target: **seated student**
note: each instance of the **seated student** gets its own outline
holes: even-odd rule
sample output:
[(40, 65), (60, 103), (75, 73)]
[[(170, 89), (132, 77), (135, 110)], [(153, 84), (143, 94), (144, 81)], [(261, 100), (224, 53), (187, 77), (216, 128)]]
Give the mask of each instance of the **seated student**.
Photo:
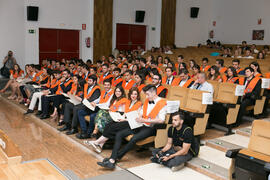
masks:
[(252, 53), (250, 49), (247, 49), (245, 52), (245, 56), (243, 56), (243, 58), (250, 59), (254, 59), (254, 56), (253, 58)]
[(180, 64), (184, 62), (184, 56), (182, 55), (178, 55), (177, 59), (177, 63), (175, 64), (175, 68), (177, 69), (181, 68), (180, 67), (179, 68)]
[(113, 79), (113, 76), (110, 74), (109, 69), (109, 65), (107, 64), (103, 64), (102, 67), (102, 74), (99, 78), (99, 79), (98, 83), (101, 84), (103, 84), (103, 81), (106, 79), (111, 79), (109, 80)]
[(234, 58), (242, 58), (241, 54), (242, 50), (241, 48), (237, 48), (236, 50), (235, 48), (234, 55), (230, 57)]
[(167, 144), (162, 148), (154, 149), (152, 150), (152, 154), (151, 161), (155, 163), (161, 164), (167, 167), (171, 168), (172, 171), (176, 171), (181, 169), (183, 168), (185, 163), (190, 160), (198, 154), (199, 145), (196, 145), (195, 140), (194, 142), (193, 132), (192, 128), (184, 124), (184, 115), (180, 114), (180, 112), (174, 112), (176, 113), (171, 114), (172, 120), (172, 125), (168, 130), (168, 137)]
[(82, 73), (81, 78), (85, 80), (86, 82), (88, 80), (89, 74), (90, 76), (89, 67), (85, 64), (82, 65), (82, 70), (81, 71)]
[(180, 72), (181, 69), (187, 69), (187, 67), (186, 63), (182, 62), (184, 63), (180, 63), (179, 66), (178, 72)]
[(174, 83), (172, 82), (174, 82), (176, 78), (174, 77), (172, 73), (173, 73), (172, 67), (166, 67), (165, 71), (166, 77), (165, 75), (162, 79), (162, 84), (165, 84), (170, 85)]
[(139, 91), (140, 93), (145, 86), (144, 81), (144, 79), (145, 79), (143, 74), (139, 71), (137, 71), (135, 75), (135, 87), (137, 87)]
[(227, 82), (232, 83), (239, 84), (239, 80), (237, 79), (239, 79), (237, 75), (236, 71), (234, 67), (230, 66), (230, 68), (229, 66), (226, 72), (226, 75), (223, 75), (222, 80), (222, 82)]
[(163, 67), (163, 57), (159, 55), (158, 57), (157, 55), (157, 62), (159, 67)]
[[(147, 99), (146, 99), (140, 112), (140, 116), (135, 120), (140, 123), (144, 123), (142, 127), (137, 128), (134, 130), (127, 128), (117, 132), (115, 136), (115, 141), (111, 156), (108, 158), (104, 158), (103, 162), (98, 162), (98, 166), (99, 165), (106, 168), (113, 169), (115, 168), (116, 160), (121, 160), (124, 155), (133, 148), (134, 145), (139, 141), (151, 136), (155, 135), (156, 131), (155, 124), (161, 124), (165, 122), (166, 110), (166, 100), (163, 99), (157, 96), (157, 88), (153, 85), (148, 85), (142, 90), (145, 92)], [(122, 141), (123, 143), (124, 138), (133, 134), (133, 136), (129, 142), (121, 149)]]
[(259, 53), (258, 51), (257, 58), (258, 59), (265, 59), (265, 55), (261, 50)]
[(139, 65), (138, 64), (137, 64), (130, 65), (133, 67), (131, 69), (133, 73), (132, 77), (134, 78), (136, 74), (136, 73), (139, 69)]
[[(127, 128), (129, 128), (129, 124), (126, 118), (122, 119), (120, 119), (119, 122), (112, 121), (108, 124), (105, 127), (102, 136), (95, 141), (85, 141), (84, 143), (92, 146), (94, 150), (98, 153), (102, 152), (102, 148), (106, 141), (110, 139), (114, 139), (117, 132)], [(128, 99), (125, 106), (125, 110), (124, 112), (126, 113), (134, 111), (138, 111), (138, 114), (141, 108), (142, 104), (142, 103), (140, 100), (140, 96), (138, 88), (134, 87), (132, 88), (131, 88), (128, 94)], [(125, 117), (125, 114), (123, 114), (123, 117)]]
[(198, 78), (191, 87), (193, 89), (197, 89), (203, 91), (207, 91), (211, 93), (212, 95), (214, 92), (214, 90), (212, 85), (206, 81), (206, 74), (204, 72), (200, 72), (202, 73), (199, 73)]
[(229, 48), (225, 48), (223, 54), (222, 54), (219, 56), (226, 57), (231, 57), (231, 49)]
[(210, 70), (209, 68), (210, 73), (208, 75), (208, 80), (212, 80), (220, 82), (222, 82), (222, 77), (221, 79), (220, 73), (217, 66), (213, 65), (215, 66), (211, 66)]
[(245, 73), (244, 69), (240, 68), (240, 60), (238, 59), (234, 59), (233, 61), (232, 59), (232, 64), (236, 71), (238, 75), (245, 75)]
[(122, 86), (123, 80), (121, 77), (121, 69), (119, 68), (115, 68), (112, 73), (114, 77), (112, 80), (112, 87), (121, 86)]
[(242, 46), (241, 47), (242, 51), (246, 51), (248, 48), (249, 50), (249, 48), (246, 41), (242, 41)]
[(151, 60), (151, 69), (156, 68), (161, 75), (162, 72), (160, 68), (159, 69), (157, 62), (155, 60)]
[(262, 74), (260, 69), (260, 65), (256, 62), (252, 62), (249, 66), (250, 67), (254, 70), (254, 76), (257, 77), (262, 77)]
[(237, 126), (241, 124), (243, 115), (244, 115), (247, 106), (254, 105), (256, 101), (256, 100), (259, 96), (261, 91), (261, 78), (257, 77), (254, 76), (254, 69), (250, 68), (252, 67), (248, 67), (246, 68), (245, 69), (245, 78), (243, 78), (239, 80), (239, 84), (244, 85), (245, 85), (244, 95), (243, 96), (241, 102), (240, 107), (235, 125)]
[(189, 62), (189, 71), (192, 71), (195, 64), (197, 64), (195, 60), (194, 59), (190, 59)]
[(104, 109), (100, 109), (97, 113), (95, 119), (95, 128), (92, 135), (97, 136), (98, 132), (99, 132), (103, 133), (105, 126), (113, 120), (110, 115), (108, 111), (117, 112), (123, 113), (125, 109), (125, 106), (127, 101), (125, 92), (122, 86), (117, 86), (112, 97), (109, 102), (109, 111)]
[(10, 79), (7, 83), (4, 88), (0, 90), (0, 93), (4, 93), (7, 89), (7, 88), (11, 87), (12, 92), (10, 96), (9, 95), (8, 99), (12, 99), (15, 100), (16, 98), (16, 91), (15, 86), (17, 78), (23, 78), (24, 76), (24, 71), (22, 70), (21, 69), (19, 65), (18, 64), (14, 64), (14, 65), (10, 71), (9, 70), (10, 74)]
[(198, 75), (201, 71), (200, 70), (200, 66), (197, 64), (196, 63), (193, 67), (193, 73), (191, 77), (195, 80), (196, 80)]
[[(52, 89), (50, 90), (51, 94), (55, 94), (57, 96), (63, 96), (62, 93), (66, 93), (71, 90), (73, 81), (72, 80), (70, 77), (70, 73), (68, 69), (66, 69), (66, 70), (62, 72), (62, 76), (60, 80), (60, 84)], [(43, 96), (41, 97), (42, 109), (42, 114), (40, 115), (40, 119), (46, 119), (50, 117), (49, 114), (49, 107), (51, 102), (55, 101), (55, 97), (53, 96)]]
[(202, 66), (200, 67), (200, 71), (203, 72), (207, 72), (208, 70), (211, 66), (209, 65), (208, 64), (209, 61), (208, 58), (204, 57), (202, 60)]
[[(97, 102), (91, 102), (91, 105), (96, 109), (93, 111), (89, 109), (79, 109), (78, 112), (78, 119), (80, 124), (81, 132), (81, 133), (76, 134), (76, 137), (79, 139), (86, 139), (94, 136), (97, 134), (92, 135), (93, 132), (95, 127), (95, 119), (96, 115), (99, 110), (98, 106), (97, 108), (97, 103), (100, 104), (105, 104), (107, 108), (108, 106), (109, 108), (109, 103), (113, 96), (114, 91), (111, 88), (111, 81), (109, 79), (103, 80), (104, 90), (101, 91), (101, 94)], [(85, 117), (86, 115), (90, 115), (90, 120), (89, 125), (87, 128)]]
[(125, 90), (129, 90), (133, 87), (135, 86), (135, 82), (132, 78), (132, 72), (131, 70), (127, 70), (124, 74), (124, 81), (122, 82), (122, 86)]
[(173, 68), (172, 69), (172, 74), (173, 76), (177, 75), (176, 68), (175, 69), (175, 64), (171, 61), (169, 61), (167, 65), (167, 67)]
[(193, 79), (189, 77), (189, 73), (188, 70), (184, 69), (182, 69), (181, 71), (180, 69), (178, 81), (174, 80), (176, 81), (171, 85), (174, 86), (178, 86), (183, 87), (190, 88), (194, 82), (194, 80)]
[(264, 56), (266, 56), (270, 54), (269, 47), (268, 45), (264, 45), (262, 52), (266, 55)]
[(111, 72), (115, 71), (113, 70), (118, 67), (116, 63), (112, 62), (114, 63), (110, 63), (109, 66), (109, 71)]
[(219, 72), (221, 73), (225, 73), (227, 69), (228, 68), (224, 67), (224, 60), (222, 59), (217, 59), (216, 62), (216, 67), (217, 67)]
[[(124, 75), (124, 74), (128, 69), (129, 71), (128, 67), (128, 64), (126, 63), (125, 62), (122, 66), (121, 70), (121, 74)], [(133, 74), (132, 73), (132, 75), (133, 75)]]
[(166, 98), (167, 94), (168, 94), (168, 90), (163, 86), (162, 86), (161, 82), (162, 78), (160, 74), (154, 74), (152, 80), (152, 84), (156, 86), (155, 87), (157, 88), (157, 94), (159, 97)]
[(144, 58), (140, 58), (140, 62), (139, 67), (140, 65), (140, 70), (144, 75), (146, 78), (148, 76), (150, 68), (146, 68), (146, 59)]
[(46, 86), (49, 89), (42, 90), (44, 91), (36, 92), (33, 95), (29, 106), (28, 109), (24, 115), (26, 115), (34, 112), (34, 109), (36, 105), (36, 104), (38, 100), (38, 113), (35, 115), (39, 115), (38, 116), (42, 114), (42, 107), (41, 98), (44, 94), (44, 96), (49, 95), (50, 90), (54, 89), (56, 87), (61, 83), (60, 78), (61, 80), (61, 72), (59, 71), (53, 71), (53, 75), (52, 73), (51, 76)]

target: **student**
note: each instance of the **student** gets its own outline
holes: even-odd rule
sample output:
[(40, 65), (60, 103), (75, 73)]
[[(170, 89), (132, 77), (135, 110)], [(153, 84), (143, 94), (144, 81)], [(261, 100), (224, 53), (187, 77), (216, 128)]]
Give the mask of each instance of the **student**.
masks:
[(226, 76), (225, 74), (222, 78), (222, 82), (226, 82), (230, 83), (239, 84), (239, 80), (237, 79), (239, 79), (237, 75), (236, 71), (234, 67), (230, 66), (230, 68), (229, 66), (226, 72)]
[(194, 142), (193, 132), (192, 128), (184, 124), (184, 116), (178, 112), (174, 112), (176, 113), (171, 114), (172, 120), (172, 125), (168, 130), (168, 135), (167, 144), (162, 148), (160, 148), (152, 150), (152, 154), (151, 161), (155, 163), (161, 164), (167, 167), (171, 168), (172, 171), (176, 171), (181, 169), (183, 168), (185, 163), (190, 160), (194, 157), (198, 155), (199, 147), (199, 145), (196, 145), (195, 140)]
[(257, 77), (262, 77), (262, 74), (260, 69), (260, 65), (256, 62), (252, 62), (249, 67), (251, 67), (254, 71), (254, 76)]
[(261, 50), (259, 53), (258, 51), (257, 58), (258, 59), (265, 59), (265, 56), (263, 52)]
[(161, 56), (157, 56), (157, 62), (159, 67), (163, 67), (163, 57)]
[[(109, 107), (109, 103), (111, 99), (113, 96), (114, 91), (111, 88), (111, 81), (108, 79), (107, 79), (103, 81), (104, 88), (105, 89), (101, 91), (101, 94), (96, 104), (95, 102), (91, 102), (91, 104), (94, 108), (95, 106), (95, 110), (93, 111), (89, 109), (79, 109), (78, 112), (78, 119), (80, 124), (81, 132), (81, 133), (76, 134), (76, 137), (79, 139), (85, 139), (95, 136), (95, 135), (92, 136), (92, 132), (94, 131), (95, 125), (95, 119), (96, 115), (99, 110), (98, 106), (97, 108), (97, 103), (99, 104), (106, 104), (108, 108)], [(89, 125), (87, 128), (85, 117), (86, 115), (90, 115), (90, 120)]]
[[(89, 145), (93, 147), (94, 150), (98, 153), (102, 152), (102, 148), (106, 141), (110, 139), (114, 139), (117, 132), (127, 128), (129, 128), (129, 124), (126, 118), (122, 119), (120, 119), (119, 122), (112, 121), (108, 124), (105, 127), (103, 133), (101, 137), (95, 141), (85, 141), (84, 143)], [(142, 104), (142, 103), (140, 100), (140, 96), (138, 88), (134, 87), (132, 88), (131, 88), (128, 94), (128, 98), (127, 102), (125, 106), (125, 113), (126, 113), (134, 111), (138, 111), (138, 114), (141, 108)], [(125, 117), (125, 114), (123, 114), (123, 117)]]
[(129, 90), (133, 87), (134, 87), (135, 82), (132, 78), (132, 72), (131, 70), (127, 70), (124, 74), (124, 81), (122, 82), (122, 86), (124, 89), (125, 90)]
[(196, 63), (193, 67), (193, 73), (191, 77), (195, 80), (196, 80), (198, 75), (200, 72), (200, 66), (197, 64)]
[(236, 71), (238, 75), (245, 75), (245, 73), (244, 69), (240, 68), (240, 60), (238, 59), (234, 59), (233, 61), (232, 59), (232, 64)]
[(109, 111), (108, 110), (100, 109), (97, 113), (96, 117), (95, 118), (95, 128), (93, 132), (94, 135), (96, 136), (98, 133), (99, 132), (103, 133), (105, 126), (113, 120), (110, 115), (109, 112), (110, 111), (115, 112), (124, 112), (126, 103), (127, 101), (125, 92), (122, 86), (119, 86), (115, 88), (114, 93), (110, 101), (109, 106)]
[(194, 66), (195, 66), (196, 63), (195, 60), (191, 59), (190, 61), (189, 59), (189, 71), (192, 71)]
[(206, 81), (206, 74), (204, 72), (200, 72), (202, 73), (199, 73), (198, 78), (191, 87), (193, 89), (197, 89), (203, 91), (207, 91), (211, 93), (212, 95), (214, 92), (214, 90), (212, 85)]
[(166, 67), (165, 71), (166, 73), (166, 77), (165, 75), (162, 79), (162, 84), (170, 85), (174, 83), (172, 82), (175, 81), (175, 77), (173, 76), (173, 72), (172, 67)]
[[(65, 104), (64, 115), (64, 121), (66, 126), (66, 130), (69, 130), (65, 133), (68, 135), (71, 135), (77, 133), (78, 131), (78, 110), (81, 109), (86, 109), (87, 111), (87, 107), (82, 104), (75, 105), (71, 103), (67, 103)], [(100, 88), (97, 84), (97, 79), (95, 75), (90, 75), (88, 79), (86, 84), (84, 86), (84, 91), (83, 96), (79, 99), (77, 100), (83, 101), (81, 100), (86, 99), (90, 102), (95, 102), (99, 99), (101, 92), (100, 93)], [(73, 116), (71, 116), (71, 115), (73, 111)]]
[[(115, 169), (116, 160), (121, 160), (124, 155), (133, 148), (136, 143), (137, 142), (155, 134), (156, 131), (155, 124), (161, 124), (165, 122), (166, 110), (166, 100), (163, 99), (157, 96), (157, 88), (153, 85), (148, 85), (142, 90), (145, 92), (147, 99), (146, 99), (142, 108), (140, 112), (140, 116), (135, 120), (138, 122), (143, 124), (143, 126), (138, 128), (134, 131), (129, 128), (127, 128), (116, 133), (114, 146), (110, 158), (106, 158), (101, 162), (96, 163), (103, 167), (111, 169)], [(124, 138), (133, 134), (133, 136), (127, 144), (121, 149), (122, 142)]]
[(241, 102), (240, 107), (235, 125), (238, 126), (241, 124), (243, 115), (244, 115), (247, 106), (254, 105), (256, 101), (256, 100), (259, 96), (261, 91), (261, 78), (257, 77), (254, 76), (254, 69), (250, 67), (246, 67), (248, 68), (245, 68), (245, 78), (239, 80), (239, 84), (240, 84), (245, 86), (244, 95), (242, 98)]
[(102, 67), (102, 74), (99, 78), (99, 79), (98, 83), (101, 84), (103, 84), (103, 81), (106, 79), (113, 79), (113, 76), (110, 74), (109, 69), (109, 65), (107, 64), (103, 64)]
[(157, 92), (156, 92), (159, 97), (166, 98), (167, 94), (168, 94), (168, 90), (163, 86), (161, 84), (162, 79), (161, 75), (157, 73), (158, 74), (154, 74), (152, 80), (152, 84), (155, 85), (156, 89), (157, 87)]
[(120, 68), (116, 68), (112, 71), (114, 72), (112, 73), (114, 77), (112, 80), (112, 87), (121, 86), (122, 86), (123, 80), (121, 77), (121, 69)]
[(184, 69), (182, 69), (179, 73), (179, 81), (175, 81), (172, 85), (173, 86), (177, 86), (189, 88), (193, 85), (194, 81), (192, 78), (190, 78), (188, 74), (189, 74), (188, 70)]
[(219, 72), (221, 73), (225, 73), (227, 69), (228, 68), (224, 67), (224, 60), (222, 59), (217, 59), (216, 62), (216, 67), (217, 67)]
[(135, 76), (135, 87), (137, 87), (139, 91), (140, 93), (145, 86), (144, 81), (144, 79), (145, 79), (143, 74), (139, 71), (138, 70)]
[(253, 58), (252, 53), (250, 49), (247, 49), (245, 52), (245, 56), (242, 58), (250, 59), (254, 59), (254, 56)]
[(202, 60), (202, 66), (200, 67), (200, 71), (203, 72), (207, 72), (208, 70), (211, 66), (209, 65), (208, 64), (209, 61), (208, 58), (204, 57)]
[(221, 79), (220, 73), (217, 66), (213, 65), (215, 66), (211, 66), (210, 70), (209, 68), (210, 73), (208, 75), (208, 80), (212, 80), (220, 82), (222, 82), (222, 77)]
[(177, 69), (181, 68), (180, 67), (179, 68), (180, 64), (184, 62), (184, 56), (182, 55), (178, 55), (177, 59), (177, 63), (175, 64), (175, 68)]

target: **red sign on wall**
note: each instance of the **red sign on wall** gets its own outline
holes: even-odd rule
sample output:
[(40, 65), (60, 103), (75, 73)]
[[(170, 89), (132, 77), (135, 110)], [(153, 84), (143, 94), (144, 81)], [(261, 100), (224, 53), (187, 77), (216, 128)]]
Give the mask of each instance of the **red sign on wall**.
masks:
[(86, 24), (82, 24), (82, 30), (86, 30)]
[(216, 26), (216, 21), (213, 21), (213, 26)]

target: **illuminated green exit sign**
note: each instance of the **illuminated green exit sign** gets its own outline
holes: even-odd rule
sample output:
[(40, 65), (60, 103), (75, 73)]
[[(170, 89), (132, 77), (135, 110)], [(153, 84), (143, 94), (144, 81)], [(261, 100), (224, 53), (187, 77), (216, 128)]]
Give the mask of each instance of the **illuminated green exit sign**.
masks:
[(30, 29), (27, 31), (31, 34), (34, 34), (35, 32), (35, 30), (34, 29)]

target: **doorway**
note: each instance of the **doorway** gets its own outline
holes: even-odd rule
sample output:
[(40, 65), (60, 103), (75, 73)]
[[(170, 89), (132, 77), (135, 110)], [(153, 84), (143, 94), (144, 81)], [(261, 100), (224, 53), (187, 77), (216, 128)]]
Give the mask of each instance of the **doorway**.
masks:
[(53, 59), (60, 60), (64, 58), (67, 59), (75, 58), (79, 58), (79, 41), (80, 31), (78, 30), (72, 30), (54, 29), (50, 29), (40, 28), (39, 31), (39, 62), (41, 63), (42, 59)]
[(132, 50), (137, 49), (137, 46), (141, 46), (144, 50), (145, 49), (146, 43), (146, 26), (144, 25), (123, 24), (117, 24), (116, 29), (116, 48), (119, 50)]

